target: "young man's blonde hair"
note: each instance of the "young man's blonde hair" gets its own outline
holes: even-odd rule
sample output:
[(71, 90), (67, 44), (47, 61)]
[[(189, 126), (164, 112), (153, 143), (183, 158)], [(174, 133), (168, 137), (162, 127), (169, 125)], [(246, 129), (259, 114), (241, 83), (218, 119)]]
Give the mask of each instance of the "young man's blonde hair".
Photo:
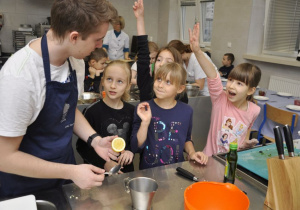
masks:
[[(124, 93), (121, 98), (122, 101), (129, 101), (130, 99), (130, 93), (131, 77), (131, 71), (130, 67), (128, 63), (120, 60), (115, 60), (111, 62), (110, 62), (106, 68), (105, 69), (103, 73), (102, 81), (100, 82), (102, 83), (105, 78), (106, 73), (108, 70), (109, 69), (115, 67), (113, 66), (118, 66), (122, 68), (125, 72), (127, 76), (127, 87)], [(100, 87), (103, 86), (102, 84), (100, 86)]]
[(96, 32), (98, 26), (104, 23), (109, 22), (114, 23), (118, 18), (118, 12), (111, 3), (105, 0), (55, 0), (52, 6), (51, 13), (51, 27), (54, 33), (59, 39), (63, 40), (67, 32), (77, 31), (81, 34), (83, 41), (91, 34)]

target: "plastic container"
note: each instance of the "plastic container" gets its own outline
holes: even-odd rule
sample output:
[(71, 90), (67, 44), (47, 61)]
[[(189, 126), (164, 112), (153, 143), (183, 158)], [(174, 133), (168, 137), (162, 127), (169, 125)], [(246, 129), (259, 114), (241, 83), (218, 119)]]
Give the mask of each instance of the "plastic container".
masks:
[(248, 197), (239, 188), (234, 185), (229, 183), (207, 182), (198, 182), (191, 185), (185, 189), (184, 196), (184, 204), (185, 210), (228, 210), (248, 210), (250, 203)]

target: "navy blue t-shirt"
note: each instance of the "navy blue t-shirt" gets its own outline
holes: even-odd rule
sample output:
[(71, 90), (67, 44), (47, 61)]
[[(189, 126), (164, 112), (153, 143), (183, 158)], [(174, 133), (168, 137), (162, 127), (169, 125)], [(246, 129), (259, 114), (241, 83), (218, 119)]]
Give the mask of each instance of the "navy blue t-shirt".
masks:
[(141, 124), (141, 120), (137, 114), (137, 109), (135, 109), (131, 142), (131, 148), (133, 152), (140, 152), (140, 162), (139, 169), (145, 169), (184, 161), (183, 151), (186, 142), (191, 140), (192, 123), (193, 109), (188, 105), (182, 102), (178, 101), (174, 108), (168, 109), (164, 109), (158, 106), (153, 99), (148, 102), (150, 106), (152, 114), (152, 118), (148, 129), (147, 138), (144, 144), (138, 149), (137, 133)]

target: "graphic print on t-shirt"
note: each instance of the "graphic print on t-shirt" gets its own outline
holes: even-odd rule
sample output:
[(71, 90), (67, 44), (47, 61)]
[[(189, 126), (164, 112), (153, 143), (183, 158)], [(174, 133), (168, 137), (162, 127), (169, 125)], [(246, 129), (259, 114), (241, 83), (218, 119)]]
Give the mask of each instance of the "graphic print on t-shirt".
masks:
[(174, 162), (178, 162), (179, 156), (180, 147), (180, 143), (178, 138), (178, 134), (181, 126), (181, 122), (171, 122), (169, 125), (162, 121), (161, 121), (159, 117), (152, 117), (152, 121), (154, 129), (154, 139), (151, 139), (150, 142), (147, 142), (145, 148), (145, 154), (144, 158), (146, 163), (154, 167), (159, 162), (163, 164), (169, 164)]
[(218, 132), (217, 139), (218, 153), (222, 153), (230, 151), (229, 150), (229, 144), (232, 142), (240, 143), (242, 139), (241, 138), (248, 128), (243, 122), (239, 121), (236, 124), (236, 120), (234, 117), (230, 117), (224, 116), (223, 122), (222, 125), (222, 129)]
[(127, 119), (124, 119), (118, 122), (117, 120), (113, 119), (108, 119), (109, 124), (107, 125), (106, 129), (109, 134), (113, 135), (117, 135), (122, 138), (125, 139), (127, 139), (127, 135), (130, 129), (130, 125), (128, 121), (127, 123)]

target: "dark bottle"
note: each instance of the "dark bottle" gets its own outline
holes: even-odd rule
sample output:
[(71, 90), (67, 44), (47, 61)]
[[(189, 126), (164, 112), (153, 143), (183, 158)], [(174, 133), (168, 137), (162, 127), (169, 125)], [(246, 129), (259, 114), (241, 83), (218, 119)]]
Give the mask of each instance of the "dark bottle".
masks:
[(237, 154), (237, 147), (238, 147), (237, 143), (230, 143), (230, 150), (226, 157), (225, 173), (224, 176), (224, 183), (230, 183), (234, 184), (235, 178), (235, 174), (237, 166), (238, 155)]

